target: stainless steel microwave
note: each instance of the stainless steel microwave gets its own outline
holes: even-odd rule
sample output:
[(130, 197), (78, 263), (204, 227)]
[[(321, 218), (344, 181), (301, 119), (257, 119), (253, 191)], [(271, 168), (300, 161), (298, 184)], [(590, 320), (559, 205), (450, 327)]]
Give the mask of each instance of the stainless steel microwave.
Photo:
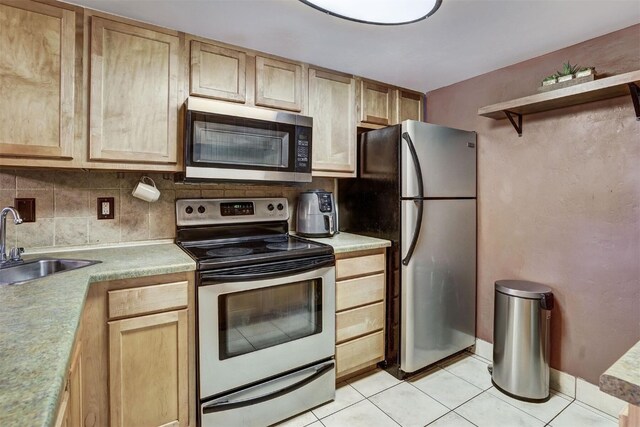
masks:
[(295, 114), (239, 105), (199, 98), (189, 97), (186, 103), (185, 137), (184, 148), (185, 170), (183, 178), (186, 182), (210, 181), (259, 181), (282, 182), (311, 182), (312, 126), (312, 118)]

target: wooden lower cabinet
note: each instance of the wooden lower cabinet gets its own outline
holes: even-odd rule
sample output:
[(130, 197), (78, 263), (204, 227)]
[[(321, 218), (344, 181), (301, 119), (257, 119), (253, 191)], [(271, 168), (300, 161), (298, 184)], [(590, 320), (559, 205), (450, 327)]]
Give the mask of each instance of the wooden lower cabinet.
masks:
[(78, 339), (74, 346), (71, 364), (65, 382), (65, 387), (56, 419), (55, 427), (79, 427), (83, 425), (83, 394), (82, 386), (83, 376), (82, 353), (82, 341)]
[(195, 326), (193, 313), (194, 301), (194, 274), (190, 272), (96, 283), (90, 286), (83, 315), (83, 378), (83, 427), (117, 426), (121, 427), (158, 426), (184, 427), (195, 424), (195, 357), (194, 336)]
[(385, 272), (386, 268), (385, 249), (369, 250), (336, 255), (336, 378), (339, 380), (357, 372), (373, 366), (384, 359), (385, 299)]
[(181, 310), (143, 316), (109, 322), (109, 360), (110, 374), (109, 378), (111, 426), (188, 426), (188, 390), (187, 309)]

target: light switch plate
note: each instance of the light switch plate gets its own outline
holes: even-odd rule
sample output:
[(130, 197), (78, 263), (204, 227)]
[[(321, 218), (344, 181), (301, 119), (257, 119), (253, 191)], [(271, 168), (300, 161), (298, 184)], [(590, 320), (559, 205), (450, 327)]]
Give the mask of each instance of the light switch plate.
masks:
[(36, 198), (15, 198), (14, 202), (15, 206), (21, 217), (23, 223), (36, 222)]
[(113, 197), (98, 197), (97, 200), (97, 220), (110, 219), (114, 219), (114, 210), (115, 206)]

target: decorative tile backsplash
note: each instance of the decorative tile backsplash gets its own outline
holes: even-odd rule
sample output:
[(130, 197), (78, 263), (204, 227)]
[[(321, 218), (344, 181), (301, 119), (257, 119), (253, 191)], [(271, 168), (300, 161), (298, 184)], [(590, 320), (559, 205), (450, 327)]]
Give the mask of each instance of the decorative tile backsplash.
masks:
[[(175, 198), (222, 197), (286, 197), (289, 201), (291, 229), (295, 229), (295, 211), (298, 193), (315, 187), (333, 191), (335, 180), (327, 178), (314, 178), (313, 183), (297, 185), (202, 184), (181, 184), (163, 178), (162, 174), (145, 174), (152, 178), (162, 193), (158, 202), (150, 203), (132, 197), (131, 192), (143, 173), (124, 173), (93, 171), (33, 170), (9, 170), (3, 167), (0, 171), (0, 207), (13, 206), (15, 197), (36, 198), (36, 221), (15, 226), (9, 217), (7, 223), (7, 246), (19, 246), (29, 250), (34, 248), (87, 245), (175, 238)], [(97, 197), (113, 197), (115, 201), (115, 219), (97, 220)]]

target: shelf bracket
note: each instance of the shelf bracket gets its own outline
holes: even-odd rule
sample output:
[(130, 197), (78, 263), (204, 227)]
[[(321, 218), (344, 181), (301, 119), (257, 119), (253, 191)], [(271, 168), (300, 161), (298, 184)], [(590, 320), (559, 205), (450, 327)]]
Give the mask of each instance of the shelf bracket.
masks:
[(640, 121), (640, 89), (636, 83), (633, 82), (628, 84), (635, 112), (637, 122), (638, 121)]
[[(522, 114), (517, 113), (506, 110), (502, 111), (504, 112), (506, 116), (509, 120), (514, 128), (517, 132), (519, 137), (523, 136), (522, 135)], [(516, 116), (518, 121), (517, 120), (517, 124), (513, 117)]]

